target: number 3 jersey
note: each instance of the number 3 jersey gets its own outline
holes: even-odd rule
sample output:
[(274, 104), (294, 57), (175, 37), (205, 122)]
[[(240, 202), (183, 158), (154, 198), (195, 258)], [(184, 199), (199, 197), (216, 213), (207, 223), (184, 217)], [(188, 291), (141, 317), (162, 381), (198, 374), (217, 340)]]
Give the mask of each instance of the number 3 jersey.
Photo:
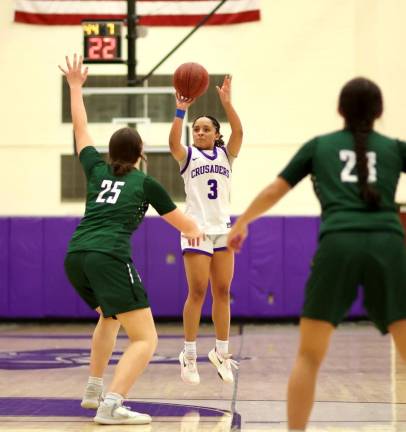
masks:
[(334, 231), (362, 230), (367, 231), (393, 231), (403, 234), (395, 202), (395, 195), (401, 171), (406, 172), (406, 143), (372, 131), (368, 136), (366, 157), (368, 168), (368, 181), (380, 194), (380, 207), (376, 210), (370, 210), (361, 196), (358, 181), (354, 140), (352, 133), (346, 129), (336, 132), (316, 137), (302, 146), (286, 167), (280, 174), (292, 187), (307, 175), (311, 175), (313, 186), (322, 208), (320, 235)]
[(205, 234), (224, 234), (228, 232), (230, 227), (230, 197), (231, 175), (231, 167), (233, 159), (227, 152), (227, 148), (214, 146), (213, 150), (202, 150), (193, 146), (187, 147), (187, 156), (185, 160), (180, 163), (181, 173), (185, 183), (186, 201), (185, 213), (195, 219), (202, 230)]
[(172, 211), (177, 208), (167, 193), (159, 183), (153, 178), (136, 169), (123, 176), (115, 176), (110, 165), (106, 163), (94, 147), (88, 146), (81, 151), (79, 158), (84, 170), (87, 181), (87, 191), (85, 215), (73, 235), (68, 248), (68, 252), (85, 251), (96, 251), (106, 253), (126, 262), (131, 259), (130, 237), (142, 221), (150, 203), (161, 216)]

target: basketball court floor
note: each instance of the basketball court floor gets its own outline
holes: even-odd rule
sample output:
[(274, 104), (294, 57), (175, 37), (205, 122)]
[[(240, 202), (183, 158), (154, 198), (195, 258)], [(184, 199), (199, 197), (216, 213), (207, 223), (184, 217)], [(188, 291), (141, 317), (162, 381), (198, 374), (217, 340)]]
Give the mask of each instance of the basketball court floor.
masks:
[[(76, 431), (91, 432), (97, 430), (108, 432), (171, 432), (286, 431), (286, 385), (298, 343), (298, 326), (279, 324), (248, 324), (232, 326), (231, 344), (234, 357), (241, 362), (234, 385), (222, 384), (206, 356), (214, 341), (213, 330), (210, 325), (204, 325), (198, 342), (199, 368), (202, 383), (196, 387), (189, 387), (180, 380), (177, 358), (183, 342), (181, 325), (175, 324), (159, 324), (158, 329), (160, 337), (158, 349), (152, 363), (131, 392), (127, 404), (137, 410), (150, 413), (154, 418), (151, 426), (98, 426), (92, 422), (93, 412), (80, 409), (80, 400), (88, 371), (90, 337), (93, 326), (89, 324), (50, 325), (2, 324), (0, 328), (0, 431)], [(334, 336), (327, 360), (321, 370), (316, 403), (308, 432), (364, 431), (406, 431), (406, 368), (395, 355), (389, 336), (382, 338), (373, 327), (366, 323), (357, 324), (350, 323), (341, 326)], [(126, 343), (125, 335), (121, 334), (111, 364), (115, 364)], [(110, 365), (105, 381), (109, 383), (113, 371)]]

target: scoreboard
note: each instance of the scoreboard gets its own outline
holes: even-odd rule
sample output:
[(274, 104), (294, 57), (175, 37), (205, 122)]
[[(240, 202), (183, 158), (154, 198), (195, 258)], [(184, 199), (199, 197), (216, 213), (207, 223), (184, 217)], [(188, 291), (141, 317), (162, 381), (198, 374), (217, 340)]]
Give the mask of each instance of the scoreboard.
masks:
[(84, 63), (122, 63), (124, 62), (121, 56), (122, 34), (123, 21), (103, 20), (82, 20), (84, 54)]

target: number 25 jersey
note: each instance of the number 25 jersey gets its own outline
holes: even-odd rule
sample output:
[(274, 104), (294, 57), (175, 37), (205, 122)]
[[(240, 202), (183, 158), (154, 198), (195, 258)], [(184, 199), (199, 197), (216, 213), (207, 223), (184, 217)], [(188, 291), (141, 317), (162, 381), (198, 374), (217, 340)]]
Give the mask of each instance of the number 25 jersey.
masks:
[(93, 251), (107, 253), (127, 263), (131, 258), (130, 237), (142, 221), (149, 205), (153, 206), (161, 216), (172, 211), (177, 208), (167, 193), (159, 183), (153, 178), (136, 169), (122, 176), (115, 176), (110, 165), (105, 162), (101, 156), (93, 146), (87, 146), (80, 152), (79, 159), (86, 175), (87, 183), (86, 211), (69, 244), (68, 252)]
[(230, 228), (230, 197), (231, 175), (231, 167), (233, 159), (227, 152), (226, 147), (219, 147), (215, 146), (212, 150), (202, 150), (193, 146), (187, 147), (187, 155), (186, 160), (181, 162), (181, 174), (185, 182), (186, 204), (185, 213), (195, 219), (202, 230), (205, 234), (224, 234), (228, 232)]

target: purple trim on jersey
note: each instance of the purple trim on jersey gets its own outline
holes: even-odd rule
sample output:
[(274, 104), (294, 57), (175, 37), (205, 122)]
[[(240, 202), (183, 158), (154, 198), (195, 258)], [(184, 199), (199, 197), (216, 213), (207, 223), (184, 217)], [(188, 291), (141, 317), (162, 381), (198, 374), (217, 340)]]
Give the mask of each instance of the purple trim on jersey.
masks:
[(213, 155), (211, 156), (205, 153), (204, 150), (202, 150), (199, 148), (195, 146), (196, 149), (200, 151), (203, 155), (204, 156), (208, 159), (213, 161), (213, 160), (217, 159), (217, 146), (214, 146), (213, 151)]
[(215, 252), (229, 249), (226, 247), (220, 247), (218, 248), (213, 248), (213, 249)]
[(182, 254), (182, 255), (186, 253), (187, 252), (195, 253), (200, 254), (206, 255), (210, 257), (212, 257), (213, 254), (210, 253), (202, 250), (189, 248), (185, 248), (187, 249), (183, 249)]
[(188, 151), (187, 158), (186, 162), (183, 168), (181, 169), (180, 174), (182, 175), (186, 170), (190, 162), (191, 157), (192, 153), (192, 149), (190, 145), (187, 150)]

